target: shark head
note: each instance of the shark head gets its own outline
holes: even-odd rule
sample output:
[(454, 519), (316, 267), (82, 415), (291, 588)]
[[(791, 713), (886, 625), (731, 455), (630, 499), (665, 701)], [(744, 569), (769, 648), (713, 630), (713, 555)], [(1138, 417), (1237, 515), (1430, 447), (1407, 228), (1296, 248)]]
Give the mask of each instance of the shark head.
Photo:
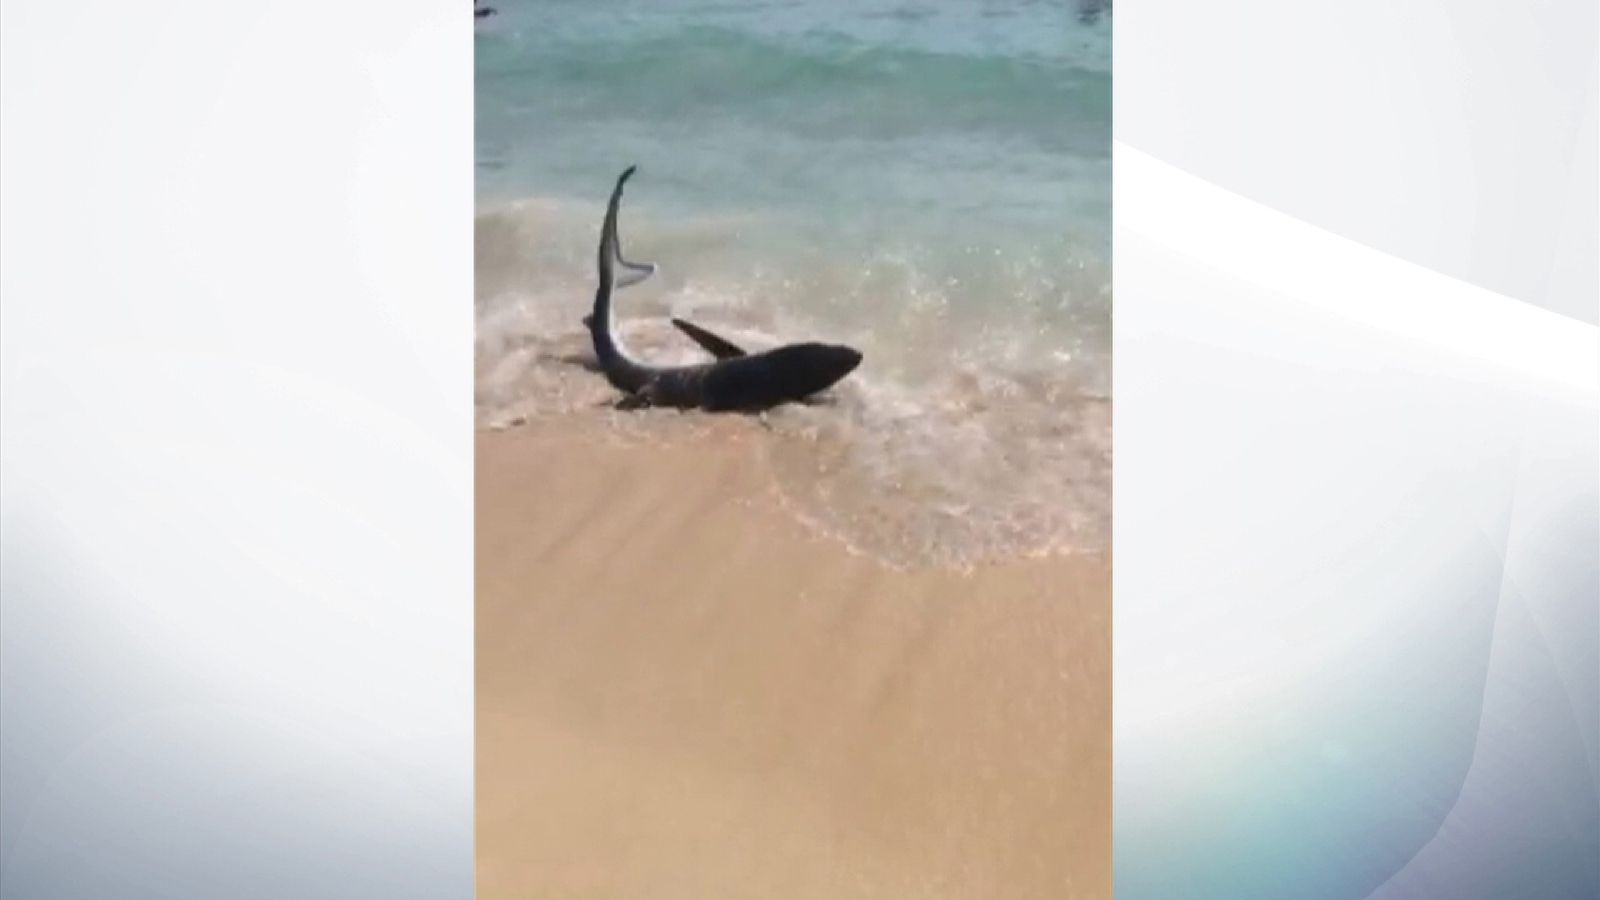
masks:
[(848, 346), (810, 342), (784, 346), (769, 352), (771, 377), (781, 383), (781, 393), (787, 397), (797, 399), (828, 389), (854, 371), (863, 361), (862, 352)]

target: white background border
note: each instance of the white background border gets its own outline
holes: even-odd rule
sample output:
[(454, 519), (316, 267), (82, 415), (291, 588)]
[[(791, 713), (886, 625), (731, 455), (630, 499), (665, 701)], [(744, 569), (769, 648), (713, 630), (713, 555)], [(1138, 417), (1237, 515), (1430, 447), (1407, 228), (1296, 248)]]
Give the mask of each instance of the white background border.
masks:
[(7, 897), (468, 897), (472, 891), (472, 32), (464, 4), (427, 2), (129, 3), (8, 0), (0, 10), (0, 174), (3, 550), (3, 739), (0, 893)]

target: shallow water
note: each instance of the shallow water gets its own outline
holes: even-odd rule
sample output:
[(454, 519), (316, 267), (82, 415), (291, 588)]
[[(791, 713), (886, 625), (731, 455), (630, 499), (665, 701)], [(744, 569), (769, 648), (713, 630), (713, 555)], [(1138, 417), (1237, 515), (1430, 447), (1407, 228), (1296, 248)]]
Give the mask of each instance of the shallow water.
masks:
[[(489, 428), (544, 414), (602, 415), (612, 390), (585, 366), (591, 357), (581, 320), (593, 298), (595, 241), (606, 195), (622, 167), (640, 164), (623, 204), (622, 233), (630, 258), (659, 262), (659, 275), (617, 295), (618, 316), (629, 347), (652, 362), (699, 361), (702, 352), (668, 325), (667, 315), (682, 315), (753, 349), (806, 338), (846, 342), (864, 351), (866, 363), (821, 406), (783, 408), (769, 416), (768, 456), (776, 484), (795, 514), (862, 551), (897, 562), (967, 563), (1011, 556), (1103, 548), (1108, 538), (1110, 462), (1110, 16), (1086, 17), (1073, 2), (791, 3), (624, 2), (609, 4), (503, 1), (477, 35), (477, 223), (478, 420)], [(678, 414), (652, 413), (626, 419), (634, 432), (684, 427)]]

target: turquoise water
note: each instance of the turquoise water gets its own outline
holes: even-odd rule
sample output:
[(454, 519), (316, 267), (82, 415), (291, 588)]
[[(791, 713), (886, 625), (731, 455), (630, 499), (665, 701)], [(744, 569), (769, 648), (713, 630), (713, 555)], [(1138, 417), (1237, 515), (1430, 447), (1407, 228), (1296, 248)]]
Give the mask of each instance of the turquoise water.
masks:
[(479, 420), (490, 428), (541, 415), (592, 414), (609, 389), (579, 364), (587, 346), (579, 321), (592, 297), (594, 244), (605, 197), (622, 167), (640, 165), (623, 205), (622, 232), (631, 257), (659, 262), (660, 275), (618, 296), (618, 313), (629, 346), (656, 361), (691, 361), (698, 351), (665, 324), (667, 314), (683, 315), (754, 347), (807, 338), (850, 342), (868, 361), (829, 407), (786, 409), (772, 417), (774, 475), (800, 515), (865, 550), (901, 560), (954, 561), (1103, 546), (1109, 501), (1110, 171), (1110, 14), (1086, 15), (1075, 2), (706, 2), (647, 0), (598, 3), (499, 1), (499, 14), (477, 25), (476, 128)]

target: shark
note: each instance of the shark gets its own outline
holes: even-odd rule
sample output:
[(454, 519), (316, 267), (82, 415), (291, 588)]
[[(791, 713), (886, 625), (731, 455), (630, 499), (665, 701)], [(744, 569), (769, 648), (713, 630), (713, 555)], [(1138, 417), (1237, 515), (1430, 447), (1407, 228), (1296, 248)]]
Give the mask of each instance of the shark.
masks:
[(617, 405), (622, 408), (657, 407), (721, 412), (764, 412), (782, 404), (806, 402), (839, 382), (861, 365), (864, 354), (849, 346), (816, 342), (793, 343), (754, 353), (685, 319), (673, 318), (671, 323), (714, 357), (707, 363), (658, 367), (635, 359), (622, 344), (615, 330), (613, 295), (617, 289), (641, 282), (657, 271), (656, 264), (630, 262), (623, 257), (618, 229), (619, 208), (625, 185), (638, 167), (630, 166), (619, 175), (608, 202), (598, 249), (598, 282), (592, 311), (585, 319), (600, 369), (609, 383), (623, 395)]

